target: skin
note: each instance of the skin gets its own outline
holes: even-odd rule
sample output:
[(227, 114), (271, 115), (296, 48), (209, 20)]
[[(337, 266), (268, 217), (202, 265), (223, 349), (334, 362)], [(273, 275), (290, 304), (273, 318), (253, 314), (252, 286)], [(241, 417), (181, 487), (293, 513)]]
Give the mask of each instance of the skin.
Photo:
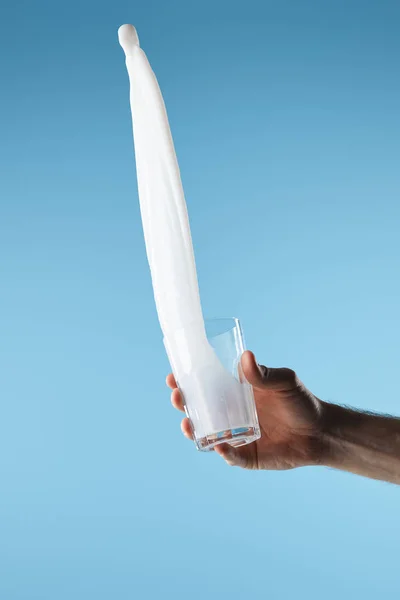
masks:
[[(326, 466), (348, 471), (364, 476), (400, 484), (400, 419), (360, 412), (321, 401), (307, 389), (291, 369), (259, 367), (253, 354), (247, 351), (243, 355), (241, 363), (244, 376), (253, 387), (261, 431), (261, 438), (254, 443), (236, 448), (221, 443), (214, 449), (229, 465), (250, 469), (267, 469), (282, 470), (305, 466)], [(171, 402), (177, 410), (184, 411), (182, 398), (172, 373), (167, 378), (167, 385), (172, 389)], [(190, 422), (185, 416), (181, 424), (182, 433), (189, 439), (193, 438)]]

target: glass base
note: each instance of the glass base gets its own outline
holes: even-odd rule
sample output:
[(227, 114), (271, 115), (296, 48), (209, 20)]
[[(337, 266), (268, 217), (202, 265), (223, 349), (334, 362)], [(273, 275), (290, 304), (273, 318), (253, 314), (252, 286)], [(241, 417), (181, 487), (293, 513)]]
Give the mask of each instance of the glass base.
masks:
[(260, 431), (259, 427), (241, 427), (227, 430), (226, 430), (205, 436), (199, 439), (195, 439), (195, 443), (198, 450), (203, 451), (210, 451), (217, 445), (224, 443), (228, 443), (231, 447), (239, 447), (253, 442), (260, 438)]

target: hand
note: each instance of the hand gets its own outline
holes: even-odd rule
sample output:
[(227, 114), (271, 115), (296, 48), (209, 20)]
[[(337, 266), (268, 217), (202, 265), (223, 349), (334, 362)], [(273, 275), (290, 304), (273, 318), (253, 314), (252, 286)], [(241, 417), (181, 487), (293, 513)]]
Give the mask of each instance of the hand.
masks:
[[(261, 431), (261, 438), (255, 442), (235, 449), (226, 443), (215, 446), (215, 452), (224, 458), (229, 465), (250, 469), (273, 469), (278, 470), (289, 469), (301, 466), (321, 464), (323, 447), (321, 430), (323, 403), (307, 390), (297, 377), (294, 371), (284, 368), (269, 368), (257, 365), (254, 355), (247, 351), (242, 358), (242, 369), (246, 379), (253, 387)], [(172, 374), (167, 377), (167, 384), (172, 390), (171, 400), (174, 407), (184, 412), (182, 398)], [(181, 425), (184, 434), (189, 440), (193, 438), (189, 418), (184, 418)]]

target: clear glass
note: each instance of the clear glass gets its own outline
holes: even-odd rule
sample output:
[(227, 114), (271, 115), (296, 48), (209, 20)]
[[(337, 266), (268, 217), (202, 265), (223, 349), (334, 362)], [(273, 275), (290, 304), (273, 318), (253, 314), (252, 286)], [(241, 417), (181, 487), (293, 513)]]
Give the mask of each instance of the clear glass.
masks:
[[(233, 318), (205, 319), (206, 337), (214, 357), (202, 368), (186, 363), (184, 353), (184, 340), (190, 339), (191, 331), (187, 329), (176, 333), (174, 337), (164, 340), (178, 386), (181, 391), (185, 406), (185, 410), (191, 424), (195, 444), (198, 450), (207, 451), (222, 443), (227, 443), (235, 447), (250, 443), (260, 438), (260, 432), (252, 388), (245, 379), (241, 370), (241, 358), (245, 348), (243, 333), (238, 319)], [(173, 354), (176, 360), (171, 360)]]

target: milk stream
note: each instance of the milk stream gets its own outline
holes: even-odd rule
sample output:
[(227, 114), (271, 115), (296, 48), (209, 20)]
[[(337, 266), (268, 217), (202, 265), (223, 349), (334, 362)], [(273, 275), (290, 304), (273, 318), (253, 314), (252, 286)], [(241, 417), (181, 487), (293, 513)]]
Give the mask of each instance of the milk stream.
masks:
[(126, 63), (130, 84), (130, 98), (140, 207), (147, 255), (150, 268), (156, 306), (166, 349), (174, 374), (188, 406), (188, 411), (198, 437), (231, 428), (243, 426), (247, 420), (241, 400), (241, 384), (224, 368), (207, 339), (202, 311), (187, 209), (178, 165), (163, 98), (155, 76), (145, 54), (141, 48), (135, 28), (131, 25), (123, 25), (118, 32), (120, 43), (126, 55)]

